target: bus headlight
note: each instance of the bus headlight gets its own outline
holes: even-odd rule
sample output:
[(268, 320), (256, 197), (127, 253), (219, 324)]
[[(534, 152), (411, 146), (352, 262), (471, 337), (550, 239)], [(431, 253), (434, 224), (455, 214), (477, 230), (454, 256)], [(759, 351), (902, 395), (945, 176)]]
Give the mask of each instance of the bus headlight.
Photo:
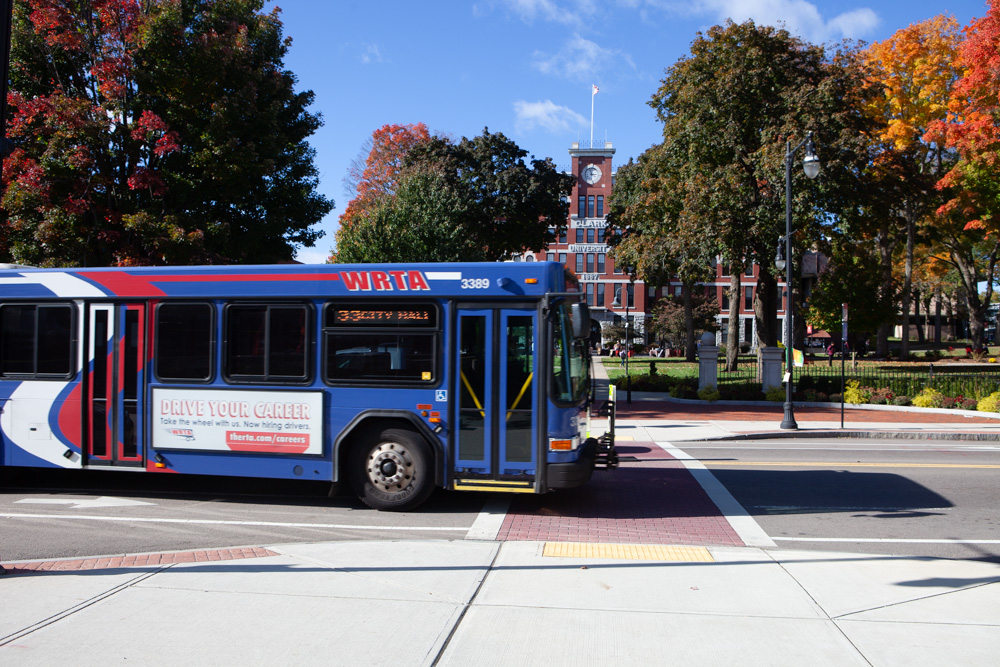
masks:
[(579, 436), (575, 436), (570, 439), (550, 439), (549, 447), (550, 451), (572, 451), (577, 449), (580, 444), (580, 440)]

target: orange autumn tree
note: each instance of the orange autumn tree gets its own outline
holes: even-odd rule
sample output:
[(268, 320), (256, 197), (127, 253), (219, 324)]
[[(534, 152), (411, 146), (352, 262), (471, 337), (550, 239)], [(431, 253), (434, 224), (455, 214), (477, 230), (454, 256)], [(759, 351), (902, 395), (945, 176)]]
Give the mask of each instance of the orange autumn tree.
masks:
[[(949, 166), (944, 143), (926, 137), (928, 127), (946, 116), (952, 86), (962, 73), (955, 63), (960, 38), (959, 25), (952, 16), (940, 15), (899, 30), (886, 40), (872, 45), (862, 53), (869, 73), (869, 85), (881, 89), (881, 94), (873, 97), (865, 111), (876, 120), (878, 131), (873, 140), (874, 153), (869, 175), (879, 184), (881, 194), (873, 217), (874, 227), (868, 235), (878, 239), (884, 289), (891, 293), (893, 256), (899, 245), (904, 244), (902, 280), (899, 295), (902, 314), (908, 319), (912, 303), (915, 253), (924, 231), (919, 225), (928, 222), (943, 201), (942, 193), (934, 187)], [(883, 326), (878, 337), (879, 353), (886, 352), (888, 329)], [(908, 356), (908, 328), (904, 328), (900, 355)]]
[[(924, 139), (943, 143), (957, 154), (957, 161), (938, 183), (939, 188), (951, 196), (938, 210), (937, 227), (949, 249), (948, 259), (959, 275), (968, 300), (973, 347), (982, 345), (987, 309), (991, 301), (1000, 241), (1000, 177), (997, 169), (1000, 164), (1000, 0), (988, 0), (986, 16), (974, 20), (964, 30), (964, 38), (958, 50), (956, 64), (964, 71), (951, 90), (947, 117), (932, 124)], [(980, 295), (978, 286), (984, 282), (987, 290)]]
[[(336, 234), (339, 240), (342, 230), (348, 227), (364, 213), (386, 198), (394, 195), (407, 154), (418, 145), (429, 143), (431, 135), (425, 123), (411, 124), (387, 124), (374, 131), (362, 148), (364, 159), (360, 156), (353, 161), (344, 180), (346, 188), (354, 195), (343, 214), (339, 218), (340, 228)], [(327, 262), (336, 262), (336, 253), (332, 253)]]

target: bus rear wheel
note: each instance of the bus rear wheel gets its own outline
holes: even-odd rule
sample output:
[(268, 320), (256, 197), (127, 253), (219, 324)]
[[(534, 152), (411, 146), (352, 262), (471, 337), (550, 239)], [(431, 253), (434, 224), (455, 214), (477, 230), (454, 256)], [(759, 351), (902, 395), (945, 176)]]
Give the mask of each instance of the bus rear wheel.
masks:
[(377, 510), (398, 511), (413, 509), (425, 501), (434, 490), (431, 457), (427, 447), (420, 437), (413, 432), (402, 429), (386, 429), (375, 439), (362, 444), (353, 450), (351, 464), (351, 483), (358, 496), (365, 504)]

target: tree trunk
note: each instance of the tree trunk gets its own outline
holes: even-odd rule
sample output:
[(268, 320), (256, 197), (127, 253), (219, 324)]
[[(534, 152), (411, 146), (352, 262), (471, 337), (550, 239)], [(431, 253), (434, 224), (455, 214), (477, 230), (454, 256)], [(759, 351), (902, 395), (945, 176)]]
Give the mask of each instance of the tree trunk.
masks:
[(726, 361), (725, 370), (734, 372), (738, 366), (737, 362), (740, 343), (740, 320), (739, 316), (741, 300), (741, 279), (742, 269), (739, 264), (733, 263), (729, 290), (729, 316), (727, 326)]
[[(882, 288), (885, 294), (893, 294), (894, 288), (892, 273), (892, 261), (893, 245), (889, 237), (888, 227), (884, 222), (879, 232), (878, 245), (882, 278)], [(887, 358), (889, 350), (888, 343), (890, 324), (886, 324), (879, 327), (877, 334), (876, 349), (876, 355), (880, 358)]]
[(909, 354), (911, 294), (915, 237), (915, 224), (911, 215), (906, 214), (906, 251), (904, 269), (904, 278), (901, 292), (902, 328), (900, 355), (900, 359), (907, 359)]
[(691, 362), (696, 362), (696, 345), (693, 318), (692, 291), (692, 284), (685, 281), (682, 285), (682, 296), (684, 311), (686, 334), (686, 361)]
[(940, 286), (935, 288), (935, 308), (934, 331), (934, 342), (937, 347), (942, 343), (942, 291)]
[(921, 344), (926, 343), (926, 338), (921, 316), (921, 294), (919, 290), (915, 289), (913, 302), (914, 302), (915, 319), (917, 335), (917, 341)]
[(756, 291), (754, 297), (754, 308), (757, 332), (757, 348), (777, 346), (779, 334), (777, 323), (777, 280), (769, 271), (765, 270), (764, 266), (760, 266)]

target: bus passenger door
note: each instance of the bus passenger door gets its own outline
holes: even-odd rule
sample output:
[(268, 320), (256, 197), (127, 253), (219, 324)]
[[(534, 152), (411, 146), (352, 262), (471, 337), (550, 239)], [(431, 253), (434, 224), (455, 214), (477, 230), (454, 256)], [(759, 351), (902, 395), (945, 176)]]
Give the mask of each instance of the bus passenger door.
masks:
[(87, 436), (88, 466), (139, 466), (143, 464), (143, 450), (141, 440), (144, 428), (143, 409), (146, 344), (146, 306), (142, 304), (90, 304), (88, 308), (87, 341), (88, 377), (87, 394), (89, 409)]
[(454, 468), (456, 489), (479, 489), (533, 492), (537, 470), (537, 437), (539, 419), (536, 413), (538, 328), (536, 310), (505, 308), (498, 306), (477, 306), (458, 309), (456, 374), (453, 394), (459, 397)]

